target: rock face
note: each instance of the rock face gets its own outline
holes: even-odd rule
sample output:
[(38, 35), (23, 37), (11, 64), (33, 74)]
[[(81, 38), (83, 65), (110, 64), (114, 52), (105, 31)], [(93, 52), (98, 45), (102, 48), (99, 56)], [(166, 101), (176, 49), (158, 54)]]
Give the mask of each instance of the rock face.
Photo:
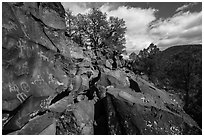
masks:
[(104, 61), (96, 58), (93, 51), (85, 50), (69, 39), (65, 37), (64, 33), (66, 29), (65, 22), (65, 11), (60, 3), (23, 3), (2, 3), (2, 60), (2, 128), (3, 134), (29, 134), (33, 135), (58, 134), (75, 134), (141, 134), (201, 134), (201, 130), (192, 118), (187, 115), (184, 111), (180, 100), (174, 96), (162, 90), (160, 90), (132, 72), (124, 68), (116, 68), (111, 65), (111, 60)]

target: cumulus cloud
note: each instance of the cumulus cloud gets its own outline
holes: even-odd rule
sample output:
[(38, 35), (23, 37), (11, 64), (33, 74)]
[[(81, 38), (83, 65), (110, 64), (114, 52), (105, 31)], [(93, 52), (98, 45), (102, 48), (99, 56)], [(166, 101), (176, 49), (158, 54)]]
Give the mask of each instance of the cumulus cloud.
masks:
[(88, 7), (87, 3), (83, 2), (62, 2), (62, 6), (63, 5), (65, 9), (68, 9), (72, 11), (73, 15), (77, 15), (79, 13), (84, 13), (82, 14), (87, 13), (88, 13), (91, 7)]
[(151, 8), (145, 9), (137, 7), (129, 7), (118, 4), (110, 3), (88, 3), (82, 2), (84, 3), (65, 3), (63, 4), (65, 8), (68, 8), (73, 11), (74, 14), (82, 13), (83, 14), (88, 12), (91, 7), (98, 7), (101, 11), (106, 13), (108, 17), (113, 16), (125, 19), (127, 29), (126, 36), (125, 34), (126, 40), (126, 49), (128, 53), (134, 52), (138, 53), (141, 50), (148, 47), (151, 42), (157, 45), (160, 49), (164, 49), (168, 47), (176, 45), (202, 43), (202, 12), (196, 12), (192, 13), (188, 11), (184, 12), (183, 10), (191, 6), (196, 3), (191, 3), (185, 6), (180, 7), (175, 11), (179, 11), (173, 16), (165, 19), (161, 19), (156, 18), (155, 13), (160, 11), (156, 9)]
[(101, 6), (105, 4), (105, 2), (62, 2), (62, 6), (63, 5), (65, 9), (68, 9), (72, 11), (74, 15), (77, 15), (79, 13), (84, 14), (88, 13), (90, 9), (94, 7), (95, 8), (100, 8)]
[(156, 36), (154, 37), (155, 41), (157, 38), (158, 40), (156, 43), (159, 47), (164, 48), (175, 45), (186, 44), (187, 44), (201, 43), (202, 31), (202, 12), (196, 12), (194, 13), (187, 12), (183, 13), (177, 14), (170, 18), (163, 20), (160, 21), (154, 24), (153, 28), (149, 31), (150, 34)]
[(107, 5), (104, 5), (100, 8), (102, 12), (106, 12), (108, 16), (114, 16), (116, 17), (123, 18), (126, 23), (127, 30), (126, 35), (126, 48), (127, 52), (137, 51), (135, 52), (137, 52), (145, 47), (147, 47), (152, 41), (151, 37), (147, 32), (149, 23), (155, 20), (157, 18), (153, 15), (158, 11), (155, 9), (150, 8), (148, 9), (134, 8), (123, 6), (118, 7), (117, 9), (111, 10), (112, 8), (110, 4), (105, 4)]

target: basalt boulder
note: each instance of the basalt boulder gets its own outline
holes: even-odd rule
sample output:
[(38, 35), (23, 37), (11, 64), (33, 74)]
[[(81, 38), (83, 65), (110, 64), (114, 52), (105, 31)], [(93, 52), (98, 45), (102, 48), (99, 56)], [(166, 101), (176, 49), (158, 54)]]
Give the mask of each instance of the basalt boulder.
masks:
[(82, 48), (65, 36), (66, 27), (65, 24), (65, 11), (60, 3), (32, 3), (14, 2), (12, 3), (2, 3), (2, 106), (2, 128), (3, 134), (18, 135), (24, 134), (35, 135), (55, 134), (66, 135), (80, 135), (107, 134), (114, 135), (131, 134), (144, 135), (149, 134), (153, 135), (158, 134), (201, 134), (201, 130), (197, 124), (183, 109), (182, 101), (175, 95), (157, 88), (153, 84), (120, 65), (120, 61), (117, 56), (114, 60), (108, 59), (98, 50), (96, 56), (93, 50)]
[(172, 134), (176, 135), (181, 134), (181, 135), (190, 134), (201, 134), (201, 130), (197, 124), (190, 116), (186, 114), (181, 105), (181, 102), (179, 98), (157, 88), (150, 83), (143, 79), (139, 75), (134, 80), (138, 85), (141, 92), (136, 92), (132, 89), (127, 87), (125, 88), (116, 88), (113, 86), (106, 86), (106, 99), (105, 106), (109, 106), (106, 110), (108, 124), (109, 134), (140, 134), (145, 135), (149, 134), (151, 135), (160, 134), (158, 135), (165, 134)]
[[(43, 101), (45, 106), (50, 104), (51, 100), (58, 94), (65, 91), (71, 83), (70, 78), (68, 74), (71, 60), (70, 59), (69, 47), (66, 42), (67, 40), (64, 34), (65, 25), (63, 8), (60, 7), (61, 3), (3, 3), (2, 16), (3, 14), (2, 23), (2, 51), (2, 70), (3, 74), (2, 79), (2, 99), (3, 103), (2, 105), (3, 113), (8, 114), (3, 127), (3, 133), (8, 133), (12, 131), (21, 129), (17, 134), (38, 134), (43, 127), (41, 127), (31, 130), (30, 124), (31, 114), (40, 111), (42, 107), (42, 103)], [(27, 125), (24, 132), (21, 128)], [(41, 115), (45, 112), (48, 110), (44, 110)]]

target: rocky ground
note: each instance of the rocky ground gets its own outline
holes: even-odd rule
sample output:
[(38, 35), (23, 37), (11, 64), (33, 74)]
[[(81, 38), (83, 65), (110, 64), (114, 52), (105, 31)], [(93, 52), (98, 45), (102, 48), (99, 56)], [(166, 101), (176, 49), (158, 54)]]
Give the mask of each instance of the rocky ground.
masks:
[(188, 115), (184, 112), (182, 102), (177, 96), (166, 92), (157, 88), (152, 84), (130, 70), (124, 67), (112, 68), (112, 63), (104, 58), (95, 56), (93, 51), (81, 48), (71, 40), (65, 37), (65, 33), (66, 29), (64, 15), (64, 9), (60, 3), (2, 3), (2, 55), (2, 130), (3, 134), (15, 135), (18, 134), (42, 135), (51, 134), (63, 135), (106, 134), (138, 134), (142, 135), (151, 134), (202, 134), (201, 130), (195, 121)]

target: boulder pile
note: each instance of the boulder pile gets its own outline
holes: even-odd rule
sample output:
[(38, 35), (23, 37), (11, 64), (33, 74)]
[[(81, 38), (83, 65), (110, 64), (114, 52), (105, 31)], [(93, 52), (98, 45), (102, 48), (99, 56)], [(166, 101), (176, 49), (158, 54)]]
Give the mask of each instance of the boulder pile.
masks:
[(126, 68), (119, 66), (116, 68), (112, 66), (112, 60), (97, 59), (93, 51), (86, 49), (80, 47), (70, 39), (65, 36), (66, 27), (65, 22), (65, 11), (60, 3), (45, 3), (15, 2), (13, 3), (2, 3), (2, 87), (2, 130), (3, 134), (16, 135), (24, 134), (28, 135), (53, 135), (57, 134), (66, 135), (120, 134), (201, 134), (201, 130), (195, 121), (184, 112), (181, 100), (174, 95), (161, 90)]

